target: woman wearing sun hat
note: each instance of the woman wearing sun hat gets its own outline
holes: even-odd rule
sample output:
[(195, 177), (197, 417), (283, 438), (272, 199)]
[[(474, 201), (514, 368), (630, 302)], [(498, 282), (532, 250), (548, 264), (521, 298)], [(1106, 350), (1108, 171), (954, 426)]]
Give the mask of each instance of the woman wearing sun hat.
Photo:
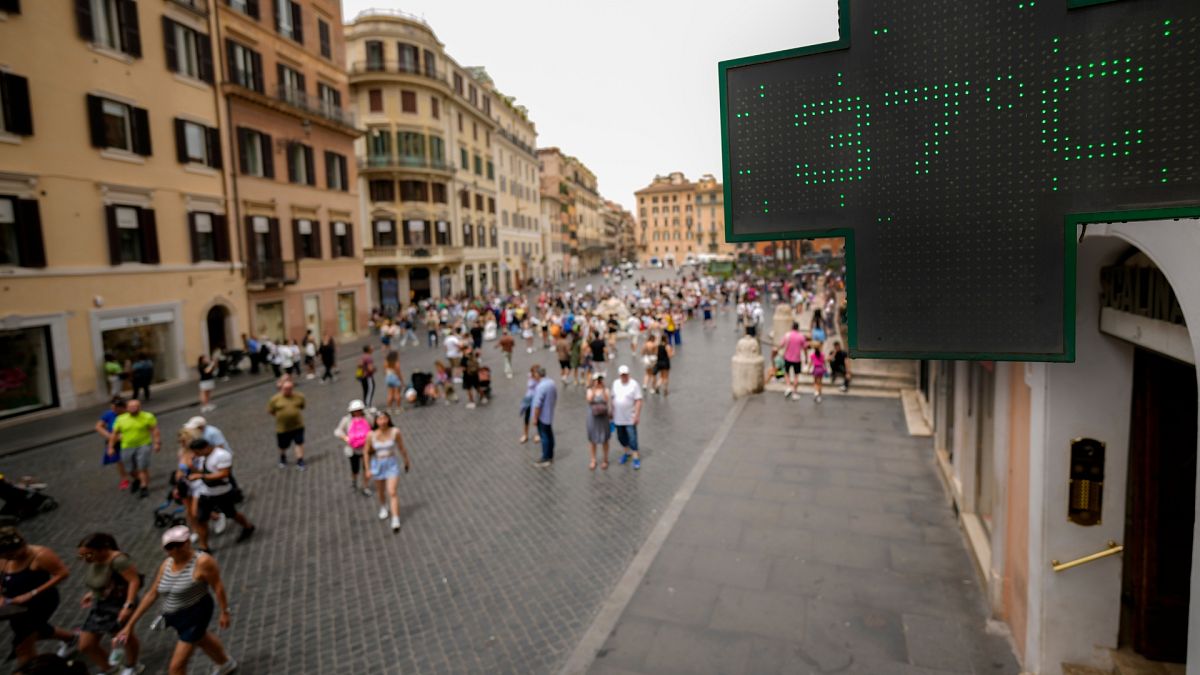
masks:
[(162, 536), (162, 545), (167, 554), (146, 594), (124, 628), (118, 633), (117, 638), (128, 639), (137, 623), (162, 595), (164, 602), (162, 609), (166, 625), (176, 630), (178, 638), (168, 671), (169, 675), (186, 675), (190, 659), (197, 646), (203, 650), (216, 665), (213, 675), (226, 675), (237, 670), (237, 662), (228, 655), (219, 639), (207, 629), (214, 610), (213, 594), (220, 608), (219, 625), (223, 630), (230, 625), (230, 614), (224, 586), (216, 560), (208, 554), (195, 551), (190, 542), (191, 531), (185, 526), (177, 526), (168, 529)]

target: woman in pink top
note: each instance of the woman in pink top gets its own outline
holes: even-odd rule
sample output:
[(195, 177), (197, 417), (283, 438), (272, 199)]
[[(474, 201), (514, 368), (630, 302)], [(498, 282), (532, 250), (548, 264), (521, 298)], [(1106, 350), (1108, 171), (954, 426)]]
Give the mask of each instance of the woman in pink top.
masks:
[(798, 323), (793, 322), (792, 328), (785, 336), (779, 347), (783, 352), (785, 381), (788, 388), (785, 392), (785, 399), (798, 397), (797, 390), (805, 358), (807, 339), (800, 331)]
[(820, 403), (822, 399), (822, 381), (826, 373), (825, 356), (822, 350), (822, 344), (819, 340), (812, 343), (812, 352), (811, 359), (813, 366), (812, 370), (815, 394), (815, 402)]

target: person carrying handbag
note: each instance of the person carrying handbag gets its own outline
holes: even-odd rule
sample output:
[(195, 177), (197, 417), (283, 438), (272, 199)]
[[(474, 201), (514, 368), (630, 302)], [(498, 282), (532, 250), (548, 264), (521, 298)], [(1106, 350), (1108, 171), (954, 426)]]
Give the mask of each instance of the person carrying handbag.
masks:
[(589, 415), (587, 421), (587, 433), (590, 446), (590, 459), (589, 470), (594, 470), (597, 464), (596, 459), (597, 445), (602, 446), (603, 452), (601, 469), (607, 469), (609, 464), (608, 460), (611, 431), (611, 402), (612, 398), (605, 385), (605, 379), (603, 373), (597, 372), (592, 377), (591, 383), (586, 393), (586, 399), (589, 405)]

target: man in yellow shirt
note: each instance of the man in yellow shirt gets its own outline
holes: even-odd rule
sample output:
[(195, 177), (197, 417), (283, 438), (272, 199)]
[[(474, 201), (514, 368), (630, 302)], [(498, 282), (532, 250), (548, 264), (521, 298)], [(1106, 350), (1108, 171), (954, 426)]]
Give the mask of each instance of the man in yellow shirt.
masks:
[(275, 418), (277, 445), (280, 451), (279, 468), (286, 468), (287, 464), (286, 450), (294, 444), (298, 470), (302, 471), (306, 469), (304, 458), (304, 422), (302, 412), (305, 406), (305, 396), (295, 391), (292, 380), (284, 380), (280, 387), (280, 391), (268, 401), (267, 412)]
[(156, 416), (140, 409), (140, 400), (132, 399), (126, 403), (126, 412), (118, 415), (114, 422), (108, 445), (108, 455), (115, 455), (118, 447), (132, 479), (131, 493), (143, 498), (148, 497), (149, 467), (152, 454), (161, 451), (161, 438)]

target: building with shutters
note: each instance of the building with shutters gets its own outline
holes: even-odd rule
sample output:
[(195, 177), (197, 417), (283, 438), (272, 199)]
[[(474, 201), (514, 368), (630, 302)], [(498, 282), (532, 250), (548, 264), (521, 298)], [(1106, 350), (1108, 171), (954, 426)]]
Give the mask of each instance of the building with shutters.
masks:
[(525, 107), (516, 103), (514, 98), (499, 92), (481, 67), (475, 74), (484, 80), (496, 103), (492, 108), (497, 135), (493, 144), (498, 176), (499, 231), (502, 258), (503, 288), (507, 292), (521, 288), (532, 280), (548, 278), (547, 253), (543, 246), (544, 220), (541, 216), (538, 160), (536, 150), (537, 131)]
[(227, 160), (221, 143), (209, 17), (201, 3), (94, 0), (51, 2), (6, 0), (0, 3), (0, 269), (5, 281), (0, 287), (0, 421), (48, 409), (66, 409), (107, 398), (109, 389), (102, 369), (106, 352), (122, 363), (144, 354), (154, 361), (154, 381), (167, 382), (194, 377), (197, 356), (214, 348), (235, 346), (246, 325), (246, 303), (236, 236), (231, 232), (222, 173)]
[(496, 152), (500, 139), (493, 115), (500, 104), (480, 70), (461, 67), (449, 56), (429, 25), (419, 18), (394, 10), (367, 10), (346, 26), (347, 53), (350, 64), (351, 100), (367, 131), (357, 148), (363, 206), (365, 259), (372, 304), (390, 313), (411, 302), (460, 294), (481, 295), (492, 289), (503, 290), (497, 201), (498, 195)]
[(246, 330), (276, 340), (301, 339), (309, 330), (317, 339), (352, 337), (365, 327), (368, 308), (363, 279), (354, 144), (361, 132), (352, 113), (343, 105), (349, 95), (339, 0), (222, 0), (211, 4), (215, 15), (215, 62), (222, 96), (221, 111), (228, 161), (229, 216), (244, 263), (249, 309)]
[(604, 236), (604, 225), (600, 210), (603, 200), (598, 193), (596, 177), (579, 159), (564, 153), (557, 147), (538, 148), (541, 177), (542, 199), (550, 198), (558, 202), (560, 225), (562, 229), (562, 270), (565, 275), (574, 277), (599, 269), (604, 262), (613, 262), (612, 255), (606, 248)]

